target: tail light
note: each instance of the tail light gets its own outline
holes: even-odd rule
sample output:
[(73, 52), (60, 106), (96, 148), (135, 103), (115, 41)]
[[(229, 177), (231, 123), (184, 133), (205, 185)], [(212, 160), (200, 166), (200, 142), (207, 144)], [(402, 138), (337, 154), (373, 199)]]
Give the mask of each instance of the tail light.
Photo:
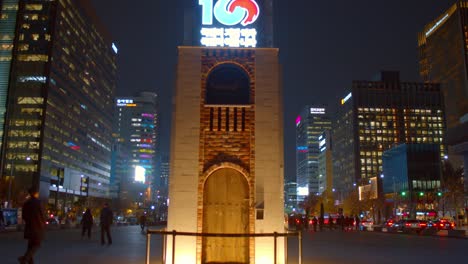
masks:
[(452, 222), (451, 227), (455, 227), (455, 224), (453, 223)]
[(441, 227), (445, 226), (441, 223), (440, 225), (439, 223), (440, 227)]
[(410, 227), (412, 225), (410, 223), (406, 223), (405, 226)]
[(425, 223), (420, 223), (420, 225), (419, 223), (420, 227), (426, 227), (428, 225)]

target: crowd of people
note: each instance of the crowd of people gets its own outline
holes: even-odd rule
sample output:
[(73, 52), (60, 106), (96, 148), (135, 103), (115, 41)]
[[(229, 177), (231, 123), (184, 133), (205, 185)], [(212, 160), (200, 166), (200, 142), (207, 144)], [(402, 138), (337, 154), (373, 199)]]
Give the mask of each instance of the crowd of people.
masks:
[(322, 217), (318, 217), (314, 216), (307, 219), (306, 217), (296, 216), (295, 218), (288, 220), (291, 222), (292, 220), (297, 230), (302, 229), (317, 231), (340, 229), (343, 231), (360, 230), (360, 225), (361, 219), (357, 216), (348, 216), (340, 215), (335, 217), (331, 216), (327, 217), (328, 218)]

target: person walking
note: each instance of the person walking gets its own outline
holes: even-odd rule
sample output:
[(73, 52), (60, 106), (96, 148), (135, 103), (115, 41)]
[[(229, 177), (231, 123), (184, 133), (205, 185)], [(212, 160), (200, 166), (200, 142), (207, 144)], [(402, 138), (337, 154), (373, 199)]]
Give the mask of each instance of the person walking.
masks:
[(357, 214), (355, 218), (356, 230), (359, 231), (360, 231), (360, 219), (358, 215)]
[(33, 257), (39, 248), (43, 239), (45, 231), (45, 223), (46, 221), (44, 213), (41, 202), (38, 198), (39, 198), (39, 191), (37, 187), (31, 187), (28, 191), (30, 196), (28, 200), (24, 203), (22, 210), (22, 217), (25, 224), (24, 234), (24, 238), (28, 240), (27, 250), (24, 256), (20, 256), (18, 259), (21, 264), (34, 264)]
[(3, 230), (5, 225), (4, 221), (5, 223), (3, 212), (3, 211), (0, 207), (0, 230)]
[(312, 220), (313, 228), (314, 232), (317, 232), (317, 229), (318, 219), (314, 216)]
[(89, 239), (91, 238), (91, 234), (93, 223), (93, 216), (92, 216), (90, 208), (87, 208), (85, 212), (81, 221), (82, 227), (82, 232), (81, 236), (82, 238), (84, 237), (86, 232), (87, 232), (88, 238)]
[(108, 203), (105, 203), (100, 215), (101, 235), (101, 245), (105, 245), (105, 241), (104, 237), (106, 232), (107, 237), (108, 245), (112, 245), (112, 239), (110, 231), (110, 227), (112, 223), (113, 219), (113, 215), (112, 211), (109, 207)]
[(144, 214), (143, 213), (140, 217), (140, 222), (141, 232), (144, 232), (144, 230), (146, 223), (146, 215)]

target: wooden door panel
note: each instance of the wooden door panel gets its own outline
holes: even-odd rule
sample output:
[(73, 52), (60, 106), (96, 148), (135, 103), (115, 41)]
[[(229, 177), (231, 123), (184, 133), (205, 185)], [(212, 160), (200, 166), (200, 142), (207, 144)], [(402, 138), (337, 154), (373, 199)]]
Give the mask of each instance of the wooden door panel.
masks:
[[(204, 192), (203, 215), (203, 232), (208, 233), (248, 233), (249, 229), (249, 193), (247, 181), (244, 176), (235, 170), (231, 169), (221, 169), (211, 174), (205, 184)], [(203, 239), (203, 250), (202, 263), (248, 263), (249, 245), (249, 238), (228, 238), (208, 237)]]

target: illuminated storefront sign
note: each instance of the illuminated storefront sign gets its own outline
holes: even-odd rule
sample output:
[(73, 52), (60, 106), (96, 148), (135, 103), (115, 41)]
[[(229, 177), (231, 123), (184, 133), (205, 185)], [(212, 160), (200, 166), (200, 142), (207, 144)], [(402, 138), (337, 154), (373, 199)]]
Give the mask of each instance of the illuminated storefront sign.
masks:
[[(213, 0), (199, 0), (199, 5), (202, 5), (202, 15), (201, 44), (205, 46), (236, 47), (256, 47), (257, 43), (257, 32), (255, 28), (250, 26), (258, 19), (261, 10), (255, 0), (218, 0), (215, 4)], [(243, 27), (235, 27), (239, 25)], [(217, 22), (214, 22), (214, 17)]]
[(325, 113), (325, 108), (310, 108), (310, 113), (313, 114), (325, 114), (326, 112)]

